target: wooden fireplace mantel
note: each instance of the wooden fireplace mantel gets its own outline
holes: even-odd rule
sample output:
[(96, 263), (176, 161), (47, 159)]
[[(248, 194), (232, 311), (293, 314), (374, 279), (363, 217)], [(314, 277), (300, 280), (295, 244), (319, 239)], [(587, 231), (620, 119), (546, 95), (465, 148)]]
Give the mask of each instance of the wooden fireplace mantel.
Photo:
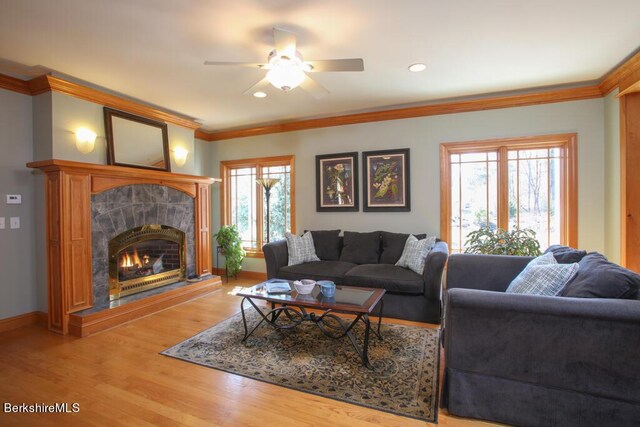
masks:
[(195, 239), (196, 275), (211, 273), (210, 196), (210, 185), (221, 180), (214, 178), (116, 166), (109, 166), (53, 159), (28, 163), (27, 167), (45, 171), (45, 188), (47, 248), (48, 320), (49, 329), (62, 334), (69, 333), (69, 314), (89, 308), (93, 306), (92, 271), (91, 207), (91, 194), (96, 194), (120, 186), (135, 184), (154, 184), (167, 186), (184, 192), (195, 200)]

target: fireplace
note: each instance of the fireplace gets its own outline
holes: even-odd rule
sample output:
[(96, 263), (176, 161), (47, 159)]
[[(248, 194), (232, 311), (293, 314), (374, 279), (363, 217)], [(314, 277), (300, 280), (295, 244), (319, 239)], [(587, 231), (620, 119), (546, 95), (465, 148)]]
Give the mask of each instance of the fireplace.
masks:
[(161, 286), (185, 280), (186, 274), (186, 264), (185, 233), (177, 228), (165, 225), (150, 224), (130, 229), (116, 236), (109, 241), (108, 249), (109, 261), (109, 300), (115, 300), (124, 296), (144, 291)]

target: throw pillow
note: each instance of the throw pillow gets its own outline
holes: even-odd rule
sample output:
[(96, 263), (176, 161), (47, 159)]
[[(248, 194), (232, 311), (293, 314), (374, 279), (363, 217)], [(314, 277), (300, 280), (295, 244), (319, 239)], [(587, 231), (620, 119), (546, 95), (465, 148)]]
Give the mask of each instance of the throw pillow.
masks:
[(587, 254), (587, 252), (583, 250), (578, 250), (567, 246), (559, 245), (553, 245), (549, 247), (543, 254), (552, 253), (558, 263), (563, 264), (579, 263)]
[(287, 232), (285, 236), (288, 246), (288, 257), (289, 255), (288, 264), (289, 266), (301, 264), (306, 262), (319, 261), (321, 260), (316, 256), (312, 234), (309, 232), (304, 233), (303, 236), (298, 236)]
[(315, 251), (316, 255), (322, 260), (331, 260), (336, 261), (340, 259), (341, 245), (341, 240), (339, 236), (340, 230), (321, 230), (319, 231), (311, 231), (314, 243)]
[(569, 264), (558, 264), (552, 253), (548, 253), (532, 260), (525, 268), (511, 283), (505, 293), (515, 293), (537, 295), (554, 296), (559, 294), (565, 286), (575, 275), (579, 268), (577, 263)]
[(426, 258), (428, 254), (436, 243), (436, 236), (431, 236), (420, 240), (411, 234), (407, 239), (401, 257), (395, 265), (398, 266), (408, 268), (420, 275), (423, 275)]
[(589, 298), (616, 298), (633, 299), (637, 296), (640, 286), (640, 275), (618, 265), (610, 262), (600, 253), (594, 252), (586, 255), (579, 263), (580, 268), (577, 275), (574, 280), (567, 284), (566, 288), (562, 291), (562, 296), (570, 297)]
[[(400, 258), (404, 249), (405, 244), (409, 235), (409, 234), (381, 231), (382, 251), (379, 262), (382, 264), (396, 264)], [(414, 235), (419, 240), (426, 238), (426, 234)]]
[(343, 249), (340, 257), (340, 261), (358, 264), (377, 264), (379, 260), (380, 250), (380, 233), (377, 231), (368, 233), (350, 232), (345, 230), (343, 240)]

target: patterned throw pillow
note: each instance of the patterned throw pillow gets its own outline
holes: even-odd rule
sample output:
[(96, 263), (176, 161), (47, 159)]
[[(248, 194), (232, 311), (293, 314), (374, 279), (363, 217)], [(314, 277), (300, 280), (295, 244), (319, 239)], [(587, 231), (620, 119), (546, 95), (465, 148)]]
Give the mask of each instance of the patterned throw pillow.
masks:
[(554, 257), (553, 253), (549, 252), (532, 260), (525, 268), (511, 283), (505, 293), (515, 293), (537, 295), (554, 296), (559, 294), (565, 286), (576, 274), (579, 268), (577, 263), (567, 264), (558, 264)]
[(436, 241), (436, 236), (429, 236), (424, 239), (418, 240), (415, 236), (411, 235), (406, 240), (403, 252), (400, 258), (395, 265), (398, 266), (408, 268), (420, 275), (423, 274), (426, 258), (428, 254), (435, 245)]
[(289, 256), (288, 263), (289, 266), (301, 264), (307, 262), (320, 261), (316, 254), (313, 239), (311, 232), (307, 231), (303, 236), (298, 236), (287, 232), (285, 236), (288, 246), (288, 252)]

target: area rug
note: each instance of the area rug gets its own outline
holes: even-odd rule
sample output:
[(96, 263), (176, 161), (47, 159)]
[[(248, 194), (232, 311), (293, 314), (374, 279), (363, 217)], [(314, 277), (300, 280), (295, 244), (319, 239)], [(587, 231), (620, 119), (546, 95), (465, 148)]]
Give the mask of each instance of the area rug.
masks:
[[(275, 330), (264, 322), (244, 344), (240, 343), (244, 332), (240, 313), (164, 351), (161, 354), (204, 366), (285, 387), (404, 416), (437, 423), (437, 401), (439, 353), (438, 348), (439, 330), (383, 323), (381, 331), (383, 340), (379, 340), (372, 332), (369, 349), (369, 358), (373, 369), (362, 367), (360, 359), (347, 338), (331, 339), (323, 335), (313, 323), (305, 322), (292, 330)], [(255, 325), (258, 321), (258, 314), (252, 310), (247, 310), (248, 325)], [(360, 322), (354, 329), (357, 338), (362, 344), (364, 333), (364, 324)]]

